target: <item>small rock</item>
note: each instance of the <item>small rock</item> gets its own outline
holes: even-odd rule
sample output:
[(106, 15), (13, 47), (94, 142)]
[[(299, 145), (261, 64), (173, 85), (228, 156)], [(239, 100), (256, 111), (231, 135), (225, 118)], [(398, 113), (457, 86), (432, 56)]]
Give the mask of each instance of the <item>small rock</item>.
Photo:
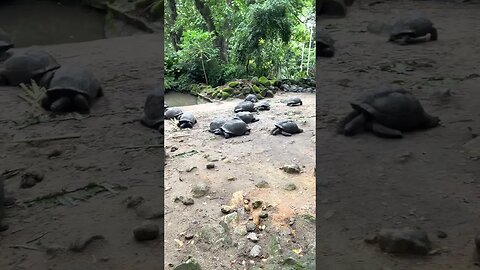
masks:
[(265, 211), (261, 211), (259, 215), (260, 218), (267, 218), (268, 217), (268, 213)]
[(441, 230), (437, 231), (437, 237), (443, 239), (447, 237), (447, 234), (443, 231), (439, 231)]
[(49, 159), (52, 158), (60, 156), (62, 153), (62, 151), (57, 149), (50, 151), (47, 156)]
[(247, 232), (254, 232), (256, 229), (256, 225), (252, 222), (247, 222), (246, 227)]
[(261, 201), (254, 201), (252, 205), (253, 209), (257, 209), (257, 208), (261, 207), (263, 202)]
[(416, 229), (402, 228), (404, 229), (382, 229), (377, 235), (379, 245), (382, 250), (389, 253), (402, 253), (424, 255), (428, 254), (432, 249), (430, 241), (426, 232)]
[(264, 180), (261, 180), (254, 185), (258, 188), (267, 188), (269, 187), (269, 183), (268, 182)]
[(193, 205), (194, 203), (194, 202), (193, 198), (187, 197), (188, 198), (184, 198), (182, 201), (183, 204), (187, 206), (189, 205)]
[(210, 163), (206, 165), (207, 170), (208, 169), (212, 169), (215, 168), (215, 164), (214, 163)]
[(235, 177), (230, 177), (226, 180), (229, 181), (235, 181), (238, 179)]
[(255, 245), (250, 251), (249, 255), (254, 258), (257, 257), (259, 257), (261, 253), (261, 247), (259, 245)]
[(40, 182), (44, 179), (44, 175), (40, 173), (32, 171), (28, 172), (26, 172), (26, 173), (22, 175), (22, 178), (20, 184), (20, 188), (30, 188), (34, 186), (39, 182)]
[(222, 205), (221, 208), (221, 212), (225, 214), (228, 214), (233, 212), (234, 208), (230, 206), (226, 205)]
[(238, 235), (243, 236), (247, 234), (247, 231), (245, 226), (238, 226), (234, 228), (234, 233)]
[(301, 169), (299, 165), (295, 164), (291, 164), (289, 165), (284, 165), (284, 166), (280, 168), (287, 173), (292, 174), (297, 174), (301, 173)]
[(127, 208), (135, 208), (137, 207), (145, 201), (143, 197), (141, 196), (133, 196), (135, 197), (130, 196), (124, 201), (126, 204)]
[(199, 264), (192, 258), (191, 258), (185, 262), (182, 263), (176, 266), (173, 270), (201, 270), (201, 268)]
[(136, 208), (136, 213), (138, 217), (142, 217), (141, 218), (150, 220), (151, 219), (157, 219), (163, 217), (164, 215), (163, 209), (159, 207), (156, 207), (150, 204), (143, 204)]
[(251, 240), (253, 242), (257, 242), (259, 240), (256, 233), (252, 232), (251, 232), (247, 235), (247, 239)]
[(70, 250), (76, 252), (81, 252), (86, 249), (87, 246), (92, 242), (96, 240), (104, 239), (104, 236), (100, 235), (94, 235), (87, 233), (86, 234), (77, 238), (70, 244), (69, 249)]
[(159, 226), (155, 224), (151, 223), (145, 223), (133, 229), (134, 238), (138, 241), (147, 241), (156, 239), (159, 235)]
[(227, 224), (229, 224), (233, 222), (238, 220), (238, 213), (236, 212), (232, 212), (234, 213), (227, 214), (227, 215), (223, 217), (223, 221)]
[(186, 233), (188, 234), (184, 234), (186, 235), (184, 236), (186, 240), (190, 240), (194, 238), (194, 235), (190, 233)]
[(293, 217), (289, 219), (289, 223), (287, 223), (291, 226), (294, 225), (295, 221), (295, 217), (294, 219)]
[(285, 184), (284, 189), (288, 191), (292, 191), (297, 189), (296, 185), (294, 183), (290, 183), (286, 185)]
[(209, 189), (208, 185), (205, 183), (199, 183), (192, 189), (193, 197), (195, 198), (199, 198), (204, 196), (208, 193)]

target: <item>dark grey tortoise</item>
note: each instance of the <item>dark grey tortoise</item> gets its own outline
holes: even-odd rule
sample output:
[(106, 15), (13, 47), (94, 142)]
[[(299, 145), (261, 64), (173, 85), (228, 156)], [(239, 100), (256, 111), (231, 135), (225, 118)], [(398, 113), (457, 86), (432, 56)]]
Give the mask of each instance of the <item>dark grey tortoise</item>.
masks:
[(233, 118), (233, 119), (226, 121), (222, 127), (220, 128), (221, 132), (221, 136), (222, 135), (226, 138), (234, 137), (239, 136), (246, 135), (250, 134), (250, 130), (247, 125), (244, 121), (238, 118)]
[(36, 49), (30, 49), (30, 50), (15, 53), (2, 63), (2, 67), (0, 69), (0, 85), (4, 85), (17, 86), (22, 83), (28, 83), (32, 80), (36, 81), (41, 86), (48, 87), (49, 83), (53, 76), (54, 71), (60, 67), (56, 60), (48, 53), (44, 51)]
[(240, 119), (246, 123), (247, 124), (254, 122), (256, 122), (260, 120), (256, 118), (255, 117), (251, 112), (239, 112), (237, 113), (236, 113), (235, 117)]
[(287, 100), (287, 106), (299, 106), (303, 104), (302, 101), (299, 97), (295, 96), (291, 97)]
[(316, 31), (316, 56), (319, 57), (333, 57), (335, 53), (334, 43), (336, 42), (331, 38), (331, 37), (328, 31), (323, 28), (319, 27), (318, 27)]
[(8, 34), (0, 28), (0, 61), (4, 60), (5, 59), (4, 54), (10, 49), (14, 47), (14, 44)]
[(164, 105), (164, 92), (162, 88), (158, 87), (151, 92), (147, 97), (145, 102), (143, 116), (142, 114), (141, 122), (144, 126), (152, 128), (157, 129), (163, 134), (164, 122), (164, 109), (162, 109), (162, 105)]
[(270, 110), (270, 104), (266, 101), (265, 100), (260, 102), (259, 102), (256, 107), (257, 110), (260, 111), (265, 111)]
[(292, 120), (286, 120), (278, 122), (275, 124), (275, 128), (271, 131), (271, 135), (277, 135), (281, 134), (285, 136), (292, 136), (293, 134), (302, 133), (304, 129), (300, 129), (296, 123)]
[(440, 123), (440, 119), (425, 112), (423, 107), (417, 98), (416, 98), (408, 91), (401, 88), (385, 87), (376, 89), (366, 96), (359, 102), (352, 102), (351, 104), (353, 111), (344, 118), (340, 123), (338, 132), (350, 137), (365, 129), (371, 131), (378, 136), (390, 138), (402, 138), (404, 132), (437, 127)]
[(223, 132), (221, 132), (221, 127), (225, 124), (227, 120), (225, 118), (217, 117), (212, 120), (209, 126), (209, 130), (208, 131), (215, 134), (219, 135)]
[(249, 101), (243, 101), (241, 102), (235, 106), (234, 111), (235, 113), (243, 111), (253, 112), (256, 111), (255, 107), (253, 102)]
[(165, 119), (179, 119), (183, 113), (182, 109), (181, 109), (177, 107), (169, 107), (171, 108), (167, 108), (165, 112)]
[(402, 18), (398, 19), (391, 28), (390, 33), (389, 41), (404, 45), (426, 40), (426, 36), (430, 34), (430, 40), (434, 41), (438, 39), (438, 35), (437, 30), (433, 25), (431, 21), (420, 13), (411, 13)]
[(192, 112), (184, 112), (181, 116), (178, 123), (178, 127), (183, 129), (184, 128), (193, 128), (193, 127), (197, 122), (196, 118), (195, 117)]
[(42, 100), (42, 107), (55, 113), (69, 111), (76, 111), (83, 114), (89, 114), (91, 105), (96, 98), (103, 96), (103, 91), (99, 82), (93, 74), (85, 67), (77, 65), (64, 65), (55, 71), (49, 87), (44, 98)]
[(258, 99), (256, 95), (254, 94), (249, 94), (245, 97), (244, 101), (249, 101), (255, 103), (259, 100)]

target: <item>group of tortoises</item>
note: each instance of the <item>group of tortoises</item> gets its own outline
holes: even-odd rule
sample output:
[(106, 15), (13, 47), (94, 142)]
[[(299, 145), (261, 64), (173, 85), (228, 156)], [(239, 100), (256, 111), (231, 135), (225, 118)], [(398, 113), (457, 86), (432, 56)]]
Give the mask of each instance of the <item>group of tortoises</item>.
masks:
[[(247, 135), (251, 132), (248, 124), (259, 121), (254, 114), (256, 112), (270, 110), (270, 105), (266, 100), (258, 101), (257, 97), (253, 94), (249, 94), (239, 103), (235, 106), (233, 110), (235, 114), (230, 120), (225, 117), (215, 117), (210, 123), (208, 131), (217, 135), (221, 135), (226, 138)], [(164, 119), (178, 119), (178, 128), (192, 128), (198, 122), (192, 112), (185, 112), (181, 109), (177, 107), (170, 107), (164, 106)], [(271, 132), (272, 136), (280, 134), (287, 136), (294, 134), (303, 132), (293, 120), (284, 120), (276, 123), (274, 128)], [(152, 115), (155, 113), (149, 113), (155, 111), (159, 114), (160, 102), (160, 98), (157, 103), (146, 103), (144, 117), (148, 119), (147, 115)], [(302, 105), (302, 100), (296, 96), (292, 96), (286, 101), (287, 106), (298, 106)], [(146, 123), (150, 120), (142, 120), (142, 123)], [(153, 125), (145, 124), (153, 128)]]
[[(367, 28), (369, 32), (377, 34), (388, 35), (388, 42), (394, 42), (401, 45), (407, 45), (430, 40), (434, 41), (438, 39), (438, 35), (437, 30), (429, 19), (419, 12), (409, 12), (395, 21), (391, 24), (376, 22), (372, 22)], [(316, 53), (317, 57), (333, 57), (335, 53), (335, 40), (331, 37), (329, 32), (324, 28), (318, 26), (316, 34)]]
[(82, 113), (89, 113), (92, 102), (98, 97), (102, 96), (103, 92), (100, 84), (93, 74), (85, 67), (78, 65), (60, 65), (55, 58), (47, 52), (43, 50), (35, 48), (30, 48), (23, 50), (10, 51), (15, 46), (4, 32), (0, 29), (0, 85), (18, 86), (23, 83), (28, 84), (33, 80), (40, 86), (47, 89), (41, 100), (42, 107), (55, 113), (71, 111), (76, 111)]
[[(439, 118), (426, 113), (418, 99), (414, 97), (412, 93), (399, 87), (382, 86), (372, 90), (359, 101), (351, 102), (352, 111), (341, 121), (337, 131), (347, 136), (352, 136), (364, 130), (370, 131), (378, 136), (390, 138), (402, 138), (404, 132), (435, 127), (440, 124)], [(402, 45), (411, 44), (423, 41), (427, 41), (427, 35), (432, 40), (437, 40), (438, 36), (437, 31), (430, 20), (418, 12), (411, 12), (396, 20), (393, 24), (377, 23), (371, 23), (367, 29), (371, 32), (379, 34), (383, 33), (389, 35), (389, 42), (395, 42)], [(329, 32), (320, 27), (317, 31), (317, 57), (333, 57), (335, 50), (334, 45), (335, 41), (331, 38)]]

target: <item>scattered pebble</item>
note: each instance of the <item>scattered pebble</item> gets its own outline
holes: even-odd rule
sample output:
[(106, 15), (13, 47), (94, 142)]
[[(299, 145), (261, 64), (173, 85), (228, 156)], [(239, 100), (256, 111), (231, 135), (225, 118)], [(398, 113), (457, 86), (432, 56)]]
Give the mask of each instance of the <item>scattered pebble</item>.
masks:
[(191, 258), (184, 262), (176, 266), (173, 270), (201, 270), (201, 268), (199, 264), (192, 258)]
[(264, 180), (261, 180), (259, 181), (254, 185), (258, 188), (267, 188), (269, 187), (269, 183), (268, 182)]
[(235, 181), (238, 179), (235, 177), (230, 177), (226, 180), (229, 181)]
[(397, 253), (412, 254), (425, 255), (429, 253), (432, 249), (430, 241), (426, 232), (416, 229), (402, 228), (404, 229), (382, 229), (377, 235), (377, 241), (382, 251), (390, 253)]
[(53, 149), (55, 150), (50, 151), (47, 156), (49, 159), (52, 158), (60, 156), (62, 153), (62, 151), (57, 149)]
[(437, 231), (437, 237), (442, 239), (447, 238), (447, 234), (443, 231), (439, 231), (441, 230)]
[(187, 206), (189, 205), (193, 205), (194, 203), (194, 202), (193, 198), (187, 197), (186, 198), (182, 196), (179, 196), (174, 198), (174, 202), (182, 202), (183, 204)]
[(252, 205), (253, 209), (257, 209), (257, 208), (261, 207), (263, 202), (261, 201), (254, 201)]
[(265, 211), (261, 211), (259, 215), (260, 218), (267, 218), (268, 217), (268, 213)]
[(256, 229), (256, 225), (252, 222), (247, 222), (246, 224), (246, 228), (247, 232), (254, 232)]
[(199, 198), (204, 196), (208, 193), (209, 189), (209, 186), (205, 183), (199, 183), (192, 189), (193, 197), (195, 198)]
[(284, 165), (284, 166), (280, 168), (287, 173), (292, 174), (297, 174), (301, 173), (301, 169), (299, 165), (295, 164), (290, 164), (288, 165)]
[(186, 236), (184, 236), (186, 240), (190, 240), (194, 238), (194, 234), (188, 233), (186, 234), (184, 235)]
[(259, 240), (256, 233), (252, 232), (251, 232), (247, 235), (247, 239), (251, 240), (253, 242), (257, 242)]
[(230, 206), (226, 205), (222, 205), (221, 208), (221, 212), (225, 214), (228, 214), (233, 212), (234, 208)]
[(141, 196), (133, 196), (135, 197), (130, 196), (124, 201), (126, 204), (127, 208), (135, 208), (137, 207), (145, 201), (143, 197)]
[(250, 251), (249, 255), (254, 258), (257, 257), (259, 257), (261, 253), (261, 247), (259, 245), (255, 245)]
[(210, 163), (206, 165), (207, 170), (208, 169), (212, 169), (215, 168), (215, 164), (214, 163)]
[(192, 167), (186, 169), (186, 172), (190, 172), (197, 168), (196, 166), (192, 166)]
[(136, 212), (137, 216), (146, 219), (150, 220), (151, 219), (157, 219), (163, 217), (164, 215), (163, 209), (160, 207), (149, 204), (143, 204), (136, 208)]
[(296, 185), (293, 183), (289, 183), (285, 185), (284, 188), (284, 189), (288, 191), (292, 191), (297, 189)]
[(34, 186), (38, 183), (42, 181), (44, 179), (44, 175), (40, 173), (32, 171), (28, 172), (26, 172), (26, 173), (22, 175), (22, 178), (20, 184), (20, 188), (30, 188)]
[(156, 239), (159, 235), (159, 226), (155, 224), (151, 223), (145, 223), (133, 229), (134, 238), (138, 241), (147, 241)]

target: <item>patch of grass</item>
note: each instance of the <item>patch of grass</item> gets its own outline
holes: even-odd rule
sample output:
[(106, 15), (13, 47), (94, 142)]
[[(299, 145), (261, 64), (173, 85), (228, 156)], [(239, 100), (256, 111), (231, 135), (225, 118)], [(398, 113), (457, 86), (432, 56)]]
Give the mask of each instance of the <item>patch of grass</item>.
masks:
[(40, 87), (34, 80), (31, 80), (31, 84), (27, 85), (23, 83), (19, 85), (24, 91), (24, 95), (19, 95), (21, 94), (17, 95), (24, 100), (29, 104), (32, 109), (31, 113), (34, 117), (38, 117), (40, 115), (45, 113), (45, 110), (40, 106), (42, 98), (46, 95), (46, 91), (47, 91), (44, 87)]

